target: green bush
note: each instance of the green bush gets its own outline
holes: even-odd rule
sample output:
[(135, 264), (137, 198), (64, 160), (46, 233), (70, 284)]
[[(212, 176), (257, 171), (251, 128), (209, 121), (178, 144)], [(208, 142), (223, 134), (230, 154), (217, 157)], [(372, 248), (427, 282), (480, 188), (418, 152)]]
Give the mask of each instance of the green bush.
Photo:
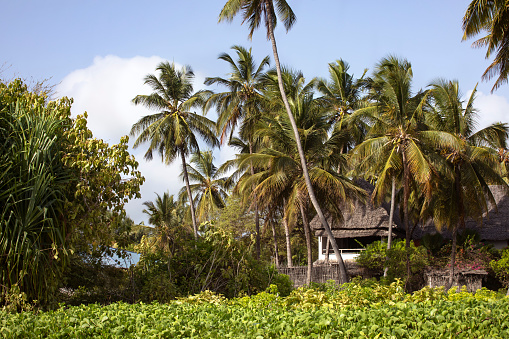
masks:
[(433, 255), (437, 254), (443, 245), (444, 244), (444, 240), (443, 236), (439, 233), (438, 232), (433, 234), (429, 233), (428, 233), (423, 236), (421, 240), (422, 245)]
[(493, 260), (489, 263), (491, 268), (494, 272), (496, 277), (501, 281), (505, 288), (509, 288), (509, 247), (505, 248), (502, 252), (501, 258), (498, 260)]
[(64, 273), (64, 280), (60, 287), (60, 293), (58, 293), (58, 301), (63, 302), (69, 305), (77, 305), (94, 303), (107, 304), (119, 301), (134, 302), (134, 292), (131, 279), (131, 271), (129, 270), (103, 264), (101, 258), (83, 253), (84, 254), (72, 256), (71, 260)]
[(179, 246), (173, 253), (162, 251), (145, 251), (135, 269), (135, 283), (139, 293), (138, 299), (148, 303), (156, 300), (160, 302), (166, 302), (175, 298), (199, 293), (209, 290), (229, 298), (241, 295), (251, 295), (263, 291), (271, 284), (275, 284), (282, 296), (288, 295), (292, 288), (292, 283), (288, 276), (280, 275), (274, 267), (254, 259), (251, 254), (250, 244), (246, 245), (242, 240), (235, 239), (231, 234), (211, 224), (202, 225), (201, 231), (202, 233), (198, 240), (183, 237), (178, 240)]
[[(391, 249), (387, 251), (387, 243), (383, 243), (379, 241), (374, 242), (366, 246), (364, 251), (362, 251), (356, 260), (358, 264), (370, 270), (377, 275), (382, 275), (386, 264), (388, 268), (388, 278), (391, 280), (398, 278), (404, 279), (406, 275), (406, 255), (405, 240), (398, 239), (392, 243)], [(424, 247), (417, 247), (410, 241), (410, 262), (411, 272), (415, 275), (419, 275), (428, 263), (428, 258), (426, 250)], [(389, 259), (386, 261), (386, 256)]]
[(293, 283), (288, 275), (282, 274), (276, 274), (272, 284), (274, 284), (277, 288), (277, 292), (278, 292), (280, 296), (284, 297), (289, 296), (293, 289)]

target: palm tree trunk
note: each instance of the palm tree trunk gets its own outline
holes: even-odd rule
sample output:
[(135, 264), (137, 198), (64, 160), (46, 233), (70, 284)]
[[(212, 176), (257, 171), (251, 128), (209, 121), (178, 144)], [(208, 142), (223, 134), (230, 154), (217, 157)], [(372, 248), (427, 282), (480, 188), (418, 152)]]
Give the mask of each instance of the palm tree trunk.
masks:
[(409, 226), (409, 220), (408, 203), (410, 191), (410, 174), (405, 151), (403, 150), (402, 152), (404, 176), (403, 180), (404, 182), (403, 186), (404, 190), (403, 193), (404, 223), (406, 234), (405, 250), (406, 254), (406, 262), (407, 280), (405, 285), (408, 290), (411, 273), (410, 264), (410, 236), (411, 234)]
[[(390, 211), (389, 218), (388, 237), (387, 250), (391, 250), (392, 240), (392, 233), (393, 221), (395, 202), (395, 177), (393, 176), (392, 180), (391, 201)], [(386, 257), (386, 266), (384, 269), (384, 277), (387, 277), (388, 269), (387, 263), (389, 259), (388, 254)]]
[(288, 267), (292, 267), (293, 265), (291, 249), (291, 244), (290, 233), (288, 225), (288, 223), (284, 217), (283, 218), (282, 222), (285, 230), (286, 245), (287, 251), (287, 265)]
[[(286, 248), (287, 260), (287, 265), (288, 267), (292, 267), (293, 265), (291, 249), (291, 245), (290, 232), (289, 228), (288, 223), (283, 213), (282, 221), (285, 231)], [(286, 199), (284, 199), (284, 206), (286, 206)]]
[(328, 265), (329, 263), (329, 259), (330, 243), (328, 236), (326, 239), (326, 249), (325, 264)]
[(452, 233), (452, 245), (450, 263), (450, 274), (448, 282), (445, 288), (445, 291), (447, 291), (452, 287), (454, 282), (455, 268), (456, 244), (457, 246), (457, 236), (458, 226), (455, 226)]
[(312, 276), (312, 269), (313, 265), (312, 256), (312, 250), (311, 237), (309, 225), (308, 220), (303, 207), (302, 204), (299, 203), (300, 210), (302, 218), (304, 231), (306, 240), (307, 256), (307, 264), (306, 285), (310, 286), (309, 285), (311, 284)]
[(259, 211), (257, 203), (255, 203), (255, 230), (256, 234), (255, 243), (255, 249), (256, 259), (260, 261), (261, 251), (261, 241), (260, 232)]
[(272, 19), (272, 1), (268, 0), (265, 0), (267, 8), (266, 15), (267, 13), (268, 32), (272, 45), (278, 80), (279, 87), (281, 94), (294, 134), (296, 143), (307, 188), (310, 199), (330, 240), (339, 265), (339, 277), (340, 283), (348, 282), (348, 277), (345, 265), (334, 237), (326, 219), (319, 205), (314, 192), (307, 168), (306, 161), (296, 123), (291, 111), (284, 89), (276, 43), (273, 30)]
[(196, 219), (195, 214), (194, 204), (190, 187), (186, 163), (184, 152), (181, 150), (180, 152), (182, 160), (183, 170), (185, 183), (190, 205), (192, 221), (193, 225), (193, 230), (195, 239), (199, 238), (198, 237), (198, 232)]
[[(255, 199), (254, 207), (255, 211), (255, 229), (256, 233), (255, 246), (256, 259), (260, 261), (261, 249), (260, 227), (259, 218), (259, 211), (258, 206)], [(251, 171), (251, 175), (255, 176), (254, 175), (254, 168), (251, 163), (250, 169)], [(249, 142), (249, 151), (251, 155), (252, 153), (252, 144), (253, 143)], [(253, 186), (253, 191), (254, 189), (254, 184)]]
[(274, 248), (275, 266), (278, 267), (279, 267), (279, 255), (277, 237), (277, 233), (275, 227), (275, 223), (271, 221), (270, 222), (271, 226), (273, 235), (274, 243)]
[(453, 286), (455, 271), (455, 262), (457, 242), (457, 232), (460, 227), (464, 227), (465, 223), (464, 218), (465, 212), (464, 208), (462, 191), (461, 182), (461, 169), (459, 166), (455, 166), (455, 189), (458, 200), (458, 212), (459, 216), (458, 225), (455, 226), (452, 232), (452, 245), (450, 263), (450, 273), (449, 280), (445, 289), (446, 292)]

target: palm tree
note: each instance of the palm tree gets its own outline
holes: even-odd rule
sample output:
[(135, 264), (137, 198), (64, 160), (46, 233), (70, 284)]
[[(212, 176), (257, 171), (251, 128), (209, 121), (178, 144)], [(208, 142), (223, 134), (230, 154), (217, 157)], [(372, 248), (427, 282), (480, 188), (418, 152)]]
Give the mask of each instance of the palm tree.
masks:
[[(264, 68), (269, 65), (269, 57), (267, 56), (263, 59), (261, 63), (257, 66), (250, 49), (248, 50), (240, 46), (234, 46), (231, 48), (237, 52), (237, 62), (229, 55), (225, 53), (220, 55), (219, 59), (223, 60), (229, 63), (231, 70), (230, 76), (226, 79), (218, 77), (212, 78), (206, 78), (205, 85), (220, 84), (228, 88), (228, 91), (220, 93), (214, 94), (209, 99), (205, 108), (207, 110), (210, 105), (214, 104), (218, 113), (217, 129), (217, 133), (221, 135), (221, 142), (225, 142), (225, 136), (230, 133), (228, 141), (231, 145), (232, 135), (236, 126), (240, 123), (240, 140), (247, 140), (249, 153), (253, 153), (255, 146), (253, 136), (255, 123), (259, 120), (261, 114), (260, 105), (263, 100), (262, 92), (263, 88)], [(257, 260), (260, 258), (260, 239), (259, 210), (255, 204), (255, 225), (256, 239), (255, 248)], [(250, 169), (251, 174), (255, 174), (252, 165)]]
[(413, 96), (411, 90), (411, 82), (413, 77), (411, 65), (408, 61), (391, 56), (382, 60), (376, 65), (375, 73), (370, 85), (371, 96), (374, 101), (372, 105), (358, 110), (354, 115), (358, 119), (363, 118), (371, 121), (372, 126), (365, 140), (354, 149), (355, 158), (360, 161), (357, 170), (369, 177), (377, 179), (373, 196), (380, 202), (385, 196), (390, 186), (392, 193), (391, 200), (395, 200), (394, 178), (402, 175), (403, 195), (403, 217), (406, 234), (407, 262), (407, 274), (410, 278), (409, 252), (411, 235), (409, 223), (409, 199), (412, 180), (428, 198), (431, 194), (430, 182), (433, 170), (426, 153), (426, 143), (434, 145), (445, 137), (439, 132), (424, 130), (422, 125), (423, 117), (422, 109), (427, 97), (422, 93)]
[(458, 147), (440, 147), (440, 153), (446, 158), (449, 168), (449, 179), (445, 176), (437, 183), (441, 194), (434, 194), (432, 209), (436, 227), (440, 231), (445, 225), (452, 233), (452, 246), (450, 266), (450, 276), (447, 290), (452, 286), (454, 276), (457, 233), (459, 229), (464, 228), (466, 218), (470, 217), (481, 222), (484, 213), (488, 212), (488, 202), (495, 205), (495, 201), (488, 184), (495, 184), (507, 186), (497, 169), (499, 160), (498, 155), (490, 145), (496, 144), (498, 140), (507, 138), (509, 128), (508, 124), (495, 123), (474, 133), (477, 112), (473, 105), (476, 92), (475, 88), (464, 107), (461, 99), (462, 95), (457, 81), (447, 81), (440, 79), (431, 84), (430, 93), (433, 99), (427, 119), (434, 129), (450, 133), (457, 141)]
[(156, 228), (156, 242), (162, 250), (169, 250), (173, 255), (174, 249), (174, 244), (175, 234), (179, 228), (183, 225), (184, 212), (182, 206), (174, 199), (173, 195), (169, 195), (169, 193), (165, 192), (162, 197), (156, 193), (157, 196), (154, 202), (150, 201), (147, 201), (142, 204), (146, 207), (142, 212), (149, 216), (148, 222)]
[(348, 138), (343, 141), (344, 144), (340, 152), (344, 152), (361, 142), (366, 131), (365, 126), (359, 121), (355, 124), (350, 123), (348, 118), (356, 109), (360, 108), (361, 101), (361, 91), (364, 85), (364, 75), (367, 71), (365, 70), (363, 76), (359, 79), (354, 79), (353, 75), (348, 73), (349, 67), (348, 63), (340, 59), (333, 63), (329, 63), (329, 80), (319, 78), (314, 80), (317, 90), (323, 95), (319, 100), (325, 109), (329, 110), (331, 115), (330, 122), (334, 124), (334, 128), (336, 132), (347, 130), (344, 136)]
[[(285, 0), (228, 0), (221, 12), (219, 16), (219, 21), (227, 20), (231, 22), (238, 13), (242, 11), (243, 21), (248, 21), (250, 30), (249, 37), (251, 38), (255, 29), (257, 29), (263, 20), (267, 28), (267, 37), (271, 41), (278, 79), (280, 93), (285, 108), (291, 124), (301, 164), (306, 185), (310, 199), (328, 235), (332, 242), (333, 248), (337, 258), (340, 258), (340, 254), (339, 249), (335, 241), (331, 230), (323, 213), (313, 190), (312, 183), (308, 171), (306, 161), (297, 126), (290, 107), (284, 90), (280, 63), (274, 34), (274, 30), (277, 22), (276, 11), (283, 22), (287, 31), (292, 27), (296, 20), (296, 18), (291, 8)], [(347, 271), (340, 267), (340, 278), (341, 282), (348, 282)]]
[(269, 66), (270, 61), (268, 55), (263, 59), (261, 63), (257, 66), (252, 54), (251, 49), (248, 50), (241, 46), (236, 45), (231, 48), (236, 51), (237, 57), (237, 62), (228, 54), (223, 52), (218, 58), (225, 61), (230, 64), (231, 71), (228, 78), (214, 77), (205, 79), (205, 85), (219, 84), (227, 87), (228, 91), (213, 94), (209, 99), (205, 108), (207, 111), (211, 105), (215, 105), (218, 114), (217, 127), (217, 131), (221, 136), (221, 142), (224, 143), (227, 135), (229, 134), (229, 141), (237, 125), (240, 124), (240, 136), (247, 140), (252, 139), (254, 125), (260, 117), (260, 104), (263, 99), (262, 93), (264, 86), (263, 81), (265, 67)]
[[(155, 70), (160, 72), (159, 77), (152, 74), (147, 75), (144, 80), (147, 85), (151, 86), (154, 92), (148, 95), (138, 95), (132, 100), (136, 105), (141, 104), (150, 109), (158, 110), (158, 113), (145, 116), (133, 125), (130, 134), (138, 136), (134, 144), (135, 148), (146, 142), (150, 143), (144, 159), (151, 160), (154, 149), (160, 154), (163, 161), (167, 164), (171, 163), (180, 154), (189, 201), (193, 201), (187, 173), (186, 156), (195, 151), (200, 151), (196, 133), (209, 145), (218, 147), (219, 143), (214, 133), (215, 126), (214, 122), (192, 111), (193, 108), (202, 107), (210, 95), (209, 91), (200, 91), (193, 93), (192, 81), (194, 74), (189, 65), (178, 70), (175, 65), (168, 62), (161, 62)], [(198, 237), (195, 213), (192, 202), (190, 206), (195, 239)]]
[[(224, 208), (226, 204), (228, 181), (226, 177), (221, 177), (217, 167), (213, 163), (213, 156), (211, 151), (206, 151), (193, 154), (190, 162), (187, 166), (187, 171), (190, 181), (195, 183), (190, 185), (190, 189), (194, 196), (194, 201), (190, 203), (196, 206), (197, 216), (199, 220), (204, 221), (215, 210)], [(180, 191), (180, 196), (185, 196), (187, 192), (185, 188)]]
[[(307, 246), (310, 246), (311, 238), (306, 228), (308, 224), (306, 218), (307, 214), (300, 213), (307, 210), (308, 203), (307, 190), (290, 125), (285, 114), (272, 117), (265, 117), (258, 125), (257, 134), (264, 147), (257, 153), (247, 156), (240, 162), (240, 166), (245, 165), (251, 161), (259, 170), (256, 174), (241, 184), (245, 187), (254, 182), (256, 183), (255, 193), (261, 207), (273, 208), (273, 206), (282, 206), (284, 212), (283, 221), (287, 238), (287, 254), (290, 255), (289, 236), (289, 228), (295, 224), (300, 214), (303, 218)], [(320, 191), (321, 201), (338, 218), (342, 217), (337, 202), (342, 201), (358, 193), (358, 189), (347, 179), (337, 173), (332, 161), (330, 139), (327, 134), (330, 129), (328, 112), (322, 108), (313, 96), (311, 85), (304, 82), (304, 77), (299, 73), (284, 71), (283, 76), (286, 92), (293, 94), (289, 97), (289, 102), (295, 114), (310, 171), (311, 178), (315, 190)], [(338, 257), (338, 261), (341, 267), (342, 258)], [(308, 266), (312, 264), (309, 254)], [(268, 89), (275, 87), (269, 84)], [(273, 84), (277, 81), (273, 77)], [(267, 92), (268, 97), (273, 96)], [(287, 259), (290, 264), (292, 259)]]
[(485, 81), (490, 79), (498, 74), (498, 77), (492, 89), (492, 92), (504, 83), (508, 82), (509, 68), (509, 0), (473, 0), (469, 5), (463, 19), (462, 27), (464, 32), (463, 41), (482, 32), (486, 32), (488, 34), (472, 43), (474, 47), (482, 47), (487, 46), (486, 58), (490, 57), (492, 53), (496, 51), (496, 56), (492, 63), (485, 71), (482, 77)]

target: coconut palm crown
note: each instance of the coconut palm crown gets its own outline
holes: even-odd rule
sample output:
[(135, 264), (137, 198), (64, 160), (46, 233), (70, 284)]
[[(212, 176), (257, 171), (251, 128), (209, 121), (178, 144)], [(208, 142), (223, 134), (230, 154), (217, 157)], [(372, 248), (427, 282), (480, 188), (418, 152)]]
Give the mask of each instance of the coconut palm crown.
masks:
[[(192, 111), (196, 108), (202, 107), (210, 95), (210, 91), (203, 91), (193, 92), (192, 82), (194, 74), (191, 68), (187, 65), (178, 70), (174, 63), (162, 62), (157, 67), (160, 76), (150, 74), (145, 77), (145, 83), (155, 91), (148, 95), (138, 95), (132, 100), (135, 105), (140, 104), (158, 112), (143, 117), (133, 125), (130, 134), (138, 136), (134, 144), (135, 148), (148, 141), (149, 146), (144, 158), (151, 161), (154, 150), (159, 153), (163, 161), (167, 164), (171, 163), (177, 156), (181, 157), (184, 173), (186, 169), (186, 156), (192, 152), (199, 151), (198, 135), (210, 146), (220, 146), (215, 134), (215, 123), (207, 118)], [(190, 204), (194, 233), (197, 238), (197, 225), (194, 210), (194, 206)], [(185, 173), (184, 178), (191, 202), (192, 200), (187, 173)]]
[[(191, 182), (190, 189), (194, 196), (194, 203), (198, 219), (203, 222), (215, 210), (221, 209), (226, 206), (227, 192), (229, 181), (226, 177), (221, 177), (221, 173), (213, 162), (214, 158), (211, 151), (206, 151), (193, 154), (191, 158), (190, 164), (187, 164), (187, 172)], [(181, 197), (186, 195), (186, 191), (184, 187), (180, 193)]]
[(497, 52), (494, 59), (482, 76), (485, 81), (499, 75), (492, 89), (492, 92), (503, 84), (507, 83), (509, 74), (509, 0), (473, 0), (469, 5), (463, 19), (462, 27), (464, 32), (463, 41), (486, 31), (487, 35), (477, 40), (473, 44), (474, 47), (487, 47), (486, 58), (489, 58), (493, 52)]

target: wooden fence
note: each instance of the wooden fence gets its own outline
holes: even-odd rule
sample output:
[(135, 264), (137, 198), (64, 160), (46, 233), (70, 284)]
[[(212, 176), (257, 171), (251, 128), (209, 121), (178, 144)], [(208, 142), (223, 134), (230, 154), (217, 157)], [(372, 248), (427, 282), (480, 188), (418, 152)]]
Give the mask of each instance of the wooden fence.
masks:
[[(333, 264), (326, 265), (322, 264), (323, 265), (317, 265), (312, 267), (311, 282), (324, 283), (330, 280), (333, 280), (339, 284), (339, 265)], [(288, 275), (296, 288), (305, 285), (307, 272), (307, 266), (295, 266), (293, 267), (279, 267), (278, 270), (279, 273)], [(370, 277), (367, 271), (359, 267), (355, 262), (345, 261), (348, 275), (351, 277), (359, 275), (365, 277)]]
[[(466, 286), (468, 291), (472, 293), (481, 288), (483, 279), (487, 276), (487, 272), (480, 270), (475, 271), (461, 271), (456, 273), (453, 285), (459, 289), (462, 286)], [(339, 267), (337, 264), (327, 265), (317, 265), (312, 267), (312, 273), (311, 277), (312, 282), (320, 283), (324, 283), (330, 280), (334, 280), (339, 285)], [(297, 266), (295, 267), (279, 267), (278, 272), (289, 276), (293, 283), (295, 288), (305, 285), (307, 272), (307, 266)], [(445, 286), (449, 278), (449, 271), (429, 271), (424, 273), (424, 278), (428, 287)], [(360, 268), (355, 262), (345, 261), (347, 272), (350, 277), (359, 276), (366, 278), (372, 277), (367, 270)]]
[[(453, 287), (457, 287), (458, 292), (462, 286), (466, 286), (468, 292), (473, 293), (482, 288), (482, 281), (487, 278), (488, 273), (483, 270), (461, 270), (458, 272), (456, 272), (453, 281)], [(446, 286), (449, 280), (450, 276), (448, 269), (447, 271), (431, 271), (425, 272), (424, 276), (426, 281), (427, 286), (431, 287)]]

